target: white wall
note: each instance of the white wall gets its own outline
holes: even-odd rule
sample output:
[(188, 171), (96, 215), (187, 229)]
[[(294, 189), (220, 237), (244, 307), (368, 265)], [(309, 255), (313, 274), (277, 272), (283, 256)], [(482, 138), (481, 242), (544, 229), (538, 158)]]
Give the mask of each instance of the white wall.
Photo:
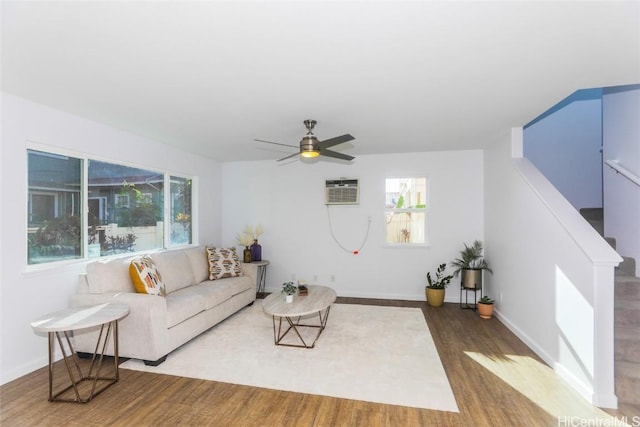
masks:
[(602, 143), (602, 117), (601, 98), (596, 99), (584, 99), (571, 102), (528, 127), (524, 131), (524, 156), (538, 168), (576, 209), (602, 207), (602, 156), (600, 151)]
[(513, 135), (506, 133), (485, 151), (485, 226), (486, 256), (491, 261), (494, 272), (486, 290), (497, 299), (496, 310), (501, 320), (587, 399), (598, 406), (613, 407), (617, 405), (614, 388), (613, 317), (613, 269), (621, 259), (596, 232), (529, 161), (521, 158), (522, 129), (513, 130)]
[(131, 162), (143, 167), (190, 175), (197, 175), (199, 187), (199, 234), (201, 242), (219, 241), (221, 237), (221, 203), (220, 199), (221, 167), (219, 163), (186, 153), (168, 146), (71, 115), (3, 93), (0, 98), (2, 125), (0, 140), (1, 205), (0, 232), (0, 305), (0, 382), (4, 383), (47, 364), (47, 338), (34, 334), (30, 327), (30, 322), (41, 315), (67, 307), (69, 298), (76, 290), (78, 274), (85, 270), (82, 262), (61, 267), (29, 271), (26, 264), (27, 196), (26, 146), (28, 141), (100, 157), (105, 160)]
[[(603, 97), (603, 128), (604, 160), (616, 160), (624, 167), (636, 175), (640, 177), (640, 89), (629, 90), (620, 89), (605, 89)], [(636, 259), (636, 276), (640, 276), (640, 187), (608, 167), (604, 165), (604, 187), (605, 191), (604, 204), (605, 236), (616, 238), (616, 250), (622, 255)]]
[[(236, 245), (235, 235), (249, 225), (263, 224), (265, 232), (261, 239), (264, 259), (270, 260), (267, 277), (267, 289), (278, 290), (283, 282), (291, 280), (293, 275), (310, 283), (325, 283), (335, 288), (339, 296), (424, 300), (424, 286), (427, 271), (434, 271), (439, 263), (452, 261), (464, 243), (483, 238), (483, 180), (482, 151), (476, 150), (358, 156), (350, 166), (324, 160), (310, 164), (297, 160), (284, 164), (269, 161), (224, 163), (223, 168), (224, 183), (223, 204), (223, 242), (228, 245)], [(429, 246), (417, 248), (391, 248), (384, 245), (384, 209), (385, 177), (425, 174), (429, 179)], [(349, 251), (359, 248), (366, 234), (368, 218), (372, 219), (368, 239), (358, 256), (340, 248), (331, 237), (323, 193), (325, 179), (341, 177), (360, 179), (360, 204), (353, 206), (330, 206), (329, 211), (336, 238)], [(459, 301), (459, 289), (453, 284), (446, 292), (446, 301)]]

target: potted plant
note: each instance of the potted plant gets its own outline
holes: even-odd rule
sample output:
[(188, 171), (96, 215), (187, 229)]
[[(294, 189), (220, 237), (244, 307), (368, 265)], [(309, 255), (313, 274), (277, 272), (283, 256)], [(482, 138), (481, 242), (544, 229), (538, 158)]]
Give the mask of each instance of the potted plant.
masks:
[(286, 302), (289, 303), (293, 302), (293, 297), (297, 292), (297, 288), (298, 287), (294, 286), (293, 282), (285, 282), (282, 287), (282, 291), (286, 296)]
[(453, 273), (454, 277), (461, 275), (461, 284), (464, 288), (473, 289), (482, 289), (482, 274), (483, 270), (493, 273), (489, 267), (487, 262), (483, 257), (483, 246), (481, 241), (476, 240), (471, 247), (464, 243), (465, 248), (460, 253), (460, 258), (455, 259), (450, 265), (455, 268)]
[(493, 312), (494, 308), (494, 300), (485, 295), (477, 302), (477, 310), (480, 317), (484, 319), (488, 319), (492, 317)]
[(438, 266), (434, 277), (431, 276), (430, 272), (427, 273), (427, 284), (425, 288), (425, 294), (427, 302), (430, 306), (437, 307), (441, 306), (443, 304), (445, 295), (445, 289), (449, 284), (454, 276), (450, 275), (445, 275), (446, 263), (443, 263)]

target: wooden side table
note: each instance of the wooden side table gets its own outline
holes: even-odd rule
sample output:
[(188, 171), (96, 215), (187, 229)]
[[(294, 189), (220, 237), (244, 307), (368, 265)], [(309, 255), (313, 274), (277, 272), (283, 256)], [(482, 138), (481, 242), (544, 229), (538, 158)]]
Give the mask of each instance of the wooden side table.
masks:
[[(61, 401), (81, 403), (85, 403), (119, 380), (118, 355), (118, 321), (126, 316), (129, 312), (129, 307), (124, 304), (106, 304), (70, 308), (43, 316), (31, 322), (32, 329), (36, 332), (43, 332), (48, 334), (49, 360), (49, 401)], [(84, 374), (80, 366), (78, 356), (73, 347), (69, 334), (74, 331), (97, 326), (101, 327), (93, 356), (92, 355), (88, 373)], [(56, 339), (60, 348), (69, 378), (70, 385), (54, 394), (53, 387), (53, 373), (54, 351)], [(101, 376), (100, 373), (112, 330), (113, 330), (114, 366), (113, 376)], [(83, 397), (78, 386), (87, 381), (90, 387)], [(74, 390), (75, 398), (65, 398), (60, 396), (70, 389)], [(105, 381), (98, 389), (97, 385), (99, 380)]]

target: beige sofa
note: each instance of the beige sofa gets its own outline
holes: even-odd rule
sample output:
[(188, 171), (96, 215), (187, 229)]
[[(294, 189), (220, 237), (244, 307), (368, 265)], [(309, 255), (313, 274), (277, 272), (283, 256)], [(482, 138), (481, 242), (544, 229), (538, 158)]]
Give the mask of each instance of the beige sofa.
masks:
[[(210, 328), (242, 308), (253, 303), (256, 297), (256, 285), (257, 267), (253, 264), (242, 264), (242, 276), (226, 278), (210, 281), (208, 260), (205, 245), (183, 249), (163, 251), (151, 254), (166, 287), (166, 297), (136, 293), (129, 272), (129, 267), (132, 257), (93, 262), (87, 265), (86, 274), (81, 275), (78, 293), (71, 297), (71, 306), (82, 306), (108, 302), (127, 304), (130, 308), (130, 314), (119, 322), (119, 356), (140, 359), (149, 365), (158, 365), (164, 361), (168, 353)], [(77, 352), (92, 353), (95, 349), (98, 331), (96, 327), (74, 333), (74, 344)], [(111, 340), (107, 354), (113, 354), (113, 340)]]

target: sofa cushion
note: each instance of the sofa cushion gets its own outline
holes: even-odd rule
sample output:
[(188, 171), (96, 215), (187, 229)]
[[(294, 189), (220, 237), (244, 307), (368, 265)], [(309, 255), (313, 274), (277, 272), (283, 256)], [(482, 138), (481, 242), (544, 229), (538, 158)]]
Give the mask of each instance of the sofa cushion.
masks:
[(166, 290), (167, 294), (184, 288), (196, 283), (189, 259), (183, 248), (179, 250), (171, 250), (155, 253), (151, 255), (162, 277)]
[(199, 246), (185, 249), (185, 253), (186, 253), (189, 259), (194, 276), (195, 283), (199, 283), (208, 280), (209, 275), (209, 271), (208, 256), (205, 246)]
[(132, 257), (118, 258), (107, 260), (101, 260), (92, 262), (86, 265), (86, 275), (89, 293), (94, 293), (98, 294), (112, 292), (135, 292), (134, 286), (129, 273), (129, 268)]
[(149, 256), (142, 256), (144, 257), (134, 259), (131, 261), (129, 269), (130, 276), (137, 293), (153, 295), (165, 296), (165, 286), (154, 262)]
[(198, 292), (194, 292), (191, 286), (171, 293), (166, 296), (167, 314), (167, 328), (172, 327), (192, 317), (205, 310), (205, 304), (203, 298)]
[(228, 277), (234, 277), (243, 275), (239, 259), (235, 247), (227, 248), (207, 248), (207, 249), (209, 265), (209, 279), (212, 280), (220, 279)]
[(194, 286), (190, 287), (194, 292), (198, 293), (205, 305), (205, 309), (210, 309), (249, 289), (255, 289), (255, 284), (249, 276), (238, 277), (218, 279), (213, 281), (206, 281)]

